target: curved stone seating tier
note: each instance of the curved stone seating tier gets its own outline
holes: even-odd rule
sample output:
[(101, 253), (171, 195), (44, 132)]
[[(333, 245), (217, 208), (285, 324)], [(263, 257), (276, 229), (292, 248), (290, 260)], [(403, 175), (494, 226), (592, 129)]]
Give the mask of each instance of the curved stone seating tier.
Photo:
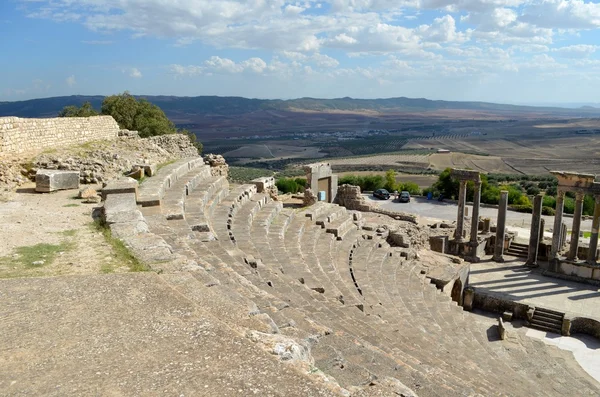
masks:
[[(427, 267), (401, 256), (402, 249), (392, 247), (374, 233), (356, 229), (357, 216), (338, 206), (320, 203), (303, 210), (286, 209), (249, 185), (236, 186), (227, 194), (227, 186), (214, 187), (218, 180), (211, 177), (198, 184), (196, 192), (187, 197), (183, 219), (166, 220), (164, 215), (143, 209), (149, 229), (169, 244), (173, 253), (191, 258), (200, 265), (192, 274), (199, 284), (210, 287), (206, 296), (194, 291), (194, 280), (188, 277), (168, 276), (175, 287), (198, 302), (223, 301), (223, 309), (232, 312), (222, 315), (231, 326), (278, 333), (309, 342), (315, 366), (347, 388), (358, 387), (368, 394), (369, 384), (383, 380), (398, 381), (411, 388), (420, 396), (497, 395), (525, 395), (540, 396), (566, 394), (576, 389), (578, 395), (597, 395), (597, 386), (580, 368), (563, 359), (568, 355), (526, 338), (492, 342), (488, 340), (487, 328), (436, 289), (426, 277)], [(203, 242), (192, 229), (195, 214), (202, 214), (219, 239)]]
[(207, 165), (203, 165), (196, 168), (184, 175), (179, 177), (165, 193), (161, 205), (162, 211), (168, 220), (177, 219), (184, 219), (186, 200), (188, 196), (193, 193), (200, 183), (210, 177), (210, 167)]
[(216, 206), (212, 215), (212, 223), (213, 229), (218, 239), (231, 241), (232, 243), (236, 241), (231, 231), (231, 221), (239, 209), (245, 202), (249, 200), (252, 195), (256, 193), (257, 190), (255, 185), (242, 185), (237, 187), (236, 187), (222, 200), (220, 204)]
[(173, 163), (160, 168), (154, 176), (145, 180), (138, 188), (137, 203), (143, 206), (156, 206), (161, 205), (163, 199), (166, 191), (170, 189), (180, 178), (188, 174), (192, 170), (198, 167), (202, 167), (210, 171), (209, 167), (204, 165), (204, 160), (200, 157), (188, 158), (179, 160)]
[(206, 215), (207, 210), (215, 201), (217, 205), (220, 202), (222, 193), (227, 191), (228, 185), (226, 178), (222, 176), (216, 176), (207, 178), (196, 187), (194, 193), (186, 199), (185, 216), (192, 230), (198, 232), (210, 232), (212, 231), (208, 217)]

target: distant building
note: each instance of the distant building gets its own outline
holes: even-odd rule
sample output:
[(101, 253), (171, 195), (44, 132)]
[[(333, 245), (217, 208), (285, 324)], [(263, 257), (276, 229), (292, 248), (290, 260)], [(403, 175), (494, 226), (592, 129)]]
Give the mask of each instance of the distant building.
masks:
[(438, 148), (437, 153), (450, 153), (450, 150), (446, 149), (439, 149)]

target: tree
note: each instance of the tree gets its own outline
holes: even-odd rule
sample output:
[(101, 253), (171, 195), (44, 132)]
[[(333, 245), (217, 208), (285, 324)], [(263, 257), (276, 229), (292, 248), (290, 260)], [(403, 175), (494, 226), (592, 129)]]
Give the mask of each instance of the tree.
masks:
[(384, 188), (389, 191), (392, 192), (397, 189), (396, 176), (396, 174), (394, 170), (388, 170), (385, 175), (385, 183)]
[(64, 107), (59, 113), (57, 117), (85, 117), (96, 116), (100, 114), (92, 107), (91, 102), (85, 101), (81, 107), (73, 106), (74, 105)]
[(127, 92), (122, 94), (110, 96), (105, 98), (102, 104), (102, 114), (111, 115), (117, 122), (122, 129), (125, 129), (138, 131), (141, 137), (145, 137), (176, 133), (177, 131), (174, 125), (159, 107), (143, 99), (138, 100)]
[(447, 198), (458, 197), (459, 189), (459, 181), (451, 177), (451, 168), (446, 168), (439, 176), (437, 181), (433, 185), (434, 190), (441, 192)]

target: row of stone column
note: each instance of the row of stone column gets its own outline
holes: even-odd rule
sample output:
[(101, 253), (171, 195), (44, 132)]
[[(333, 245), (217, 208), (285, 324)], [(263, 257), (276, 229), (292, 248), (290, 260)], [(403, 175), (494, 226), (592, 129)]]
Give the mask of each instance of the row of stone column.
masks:
[[(557, 193), (555, 219), (554, 217), (553, 236), (549, 261), (556, 262), (559, 258), (559, 253), (566, 241), (566, 226), (563, 222), (564, 203), (565, 191), (560, 189)], [(530, 266), (537, 266), (538, 247), (543, 235), (543, 227), (541, 227), (542, 202), (543, 198), (540, 194), (534, 198), (531, 230), (530, 235), (528, 258), (526, 264)], [(573, 216), (572, 233), (570, 243), (570, 248), (567, 254), (567, 260), (577, 260), (577, 256), (579, 245), (579, 237), (581, 229), (581, 222), (583, 211), (584, 192), (576, 192), (575, 209)], [(600, 196), (596, 196), (591, 235), (587, 259), (587, 263), (592, 264), (596, 264), (596, 253), (598, 245), (598, 231), (600, 223)]]
[[(469, 258), (474, 261), (478, 261), (477, 254), (477, 248), (479, 243), (478, 238), (478, 226), (480, 206), (481, 190), (481, 181), (474, 181), (474, 192), (472, 218), (469, 243), (470, 249)], [(466, 203), (467, 180), (459, 180), (458, 212), (457, 217), (457, 226), (454, 235), (454, 239), (458, 242), (464, 241), (464, 218)]]

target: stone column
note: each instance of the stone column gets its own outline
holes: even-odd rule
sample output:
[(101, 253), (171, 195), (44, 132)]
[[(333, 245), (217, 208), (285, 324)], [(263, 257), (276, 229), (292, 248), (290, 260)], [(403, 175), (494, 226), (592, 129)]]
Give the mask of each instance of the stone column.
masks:
[(478, 228), (479, 220), (480, 201), (481, 193), (481, 182), (475, 182), (474, 190), (473, 207), (471, 226), (470, 243), (477, 243)]
[(466, 199), (466, 187), (467, 181), (463, 180), (460, 180), (460, 188), (459, 192), (458, 205), (457, 224), (455, 232), (454, 237), (456, 241), (463, 241), (464, 227), (464, 214)]
[(551, 251), (549, 261), (557, 261), (560, 248), (561, 240), (561, 232), (565, 191), (558, 189), (557, 193), (556, 204), (556, 209), (553, 228), (553, 236), (552, 240)]
[(480, 210), (481, 182), (475, 182), (473, 204), (473, 209), (471, 221), (470, 242), (469, 241), (470, 249), (469, 258), (464, 258), (467, 260), (473, 262), (478, 262), (480, 258), (477, 256), (478, 240), (479, 211)]
[(587, 261), (588, 264), (596, 264), (596, 252), (598, 244), (599, 231), (600, 223), (600, 195), (595, 197), (595, 203), (591, 233)]
[(538, 267), (537, 260), (540, 237), (541, 217), (543, 196), (539, 194), (534, 197), (532, 218), (530, 236), (528, 251), (528, 258), (526, 264), (531, 267)]
[(499, 262), (504, 262), (503, 254), (505, 235), (505, 229), (506, 219), (508, 200), (508, 191), (501, 191), (501, 194), (498, 211), (498, 216), (496, 230), (496, 238), (494, 250), (494, 254), (492, 260)]
[(576, 195), (575, 210), (574, 210), (572, 226), (572, 232), (570, 244), (570, 249), (566, 259), (571, 260), (577, 260), (577, 254), (579, 242), (580, 228), (581, 224), (581, 220), (583, 212), (583, 208), (584, 192), (577, 192)]

